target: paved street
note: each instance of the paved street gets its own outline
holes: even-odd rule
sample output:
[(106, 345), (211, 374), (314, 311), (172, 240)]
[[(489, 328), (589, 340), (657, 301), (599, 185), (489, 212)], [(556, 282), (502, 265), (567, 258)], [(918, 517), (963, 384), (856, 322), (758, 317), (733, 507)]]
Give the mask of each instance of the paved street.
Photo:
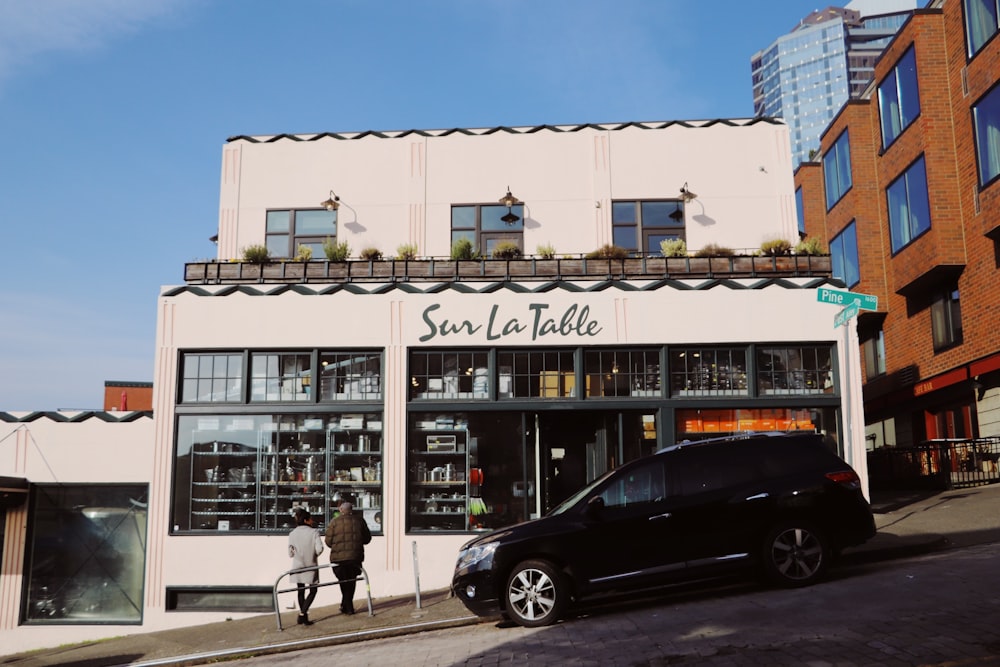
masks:
[(611, 665), (634, 666), (699, 665), (748, 665), (879, 666), (927, 665), (962, 667), (1000, 664), (1000, 544), (989, 544), (910, 559), (838, 568), (829, 582), (801, 590), (770, 590), (742, 584), (675, 591), (659, 597), (595, 606), (557, 626), (532, 630), (488, 624), (243, 660), (240, 665), (348, 666), (405, 664), (409, 667), (437, 665)]

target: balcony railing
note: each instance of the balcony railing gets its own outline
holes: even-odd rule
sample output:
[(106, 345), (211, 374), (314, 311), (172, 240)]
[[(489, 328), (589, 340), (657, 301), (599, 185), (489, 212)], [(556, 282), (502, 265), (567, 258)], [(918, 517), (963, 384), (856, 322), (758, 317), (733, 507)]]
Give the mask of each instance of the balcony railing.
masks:
[(582, 257), (550, 259), (532, 258), (506, 259), (456, 260), (442, 258), (328, 261), (274, 261), (263, 264), (244, 262), (192, 262), (185, 265), (186, 284), (317, 283), (425, 281), (464, 281), (639, 280), (701, 278), (831, 277), (831, 260), (829, 255), (794, 255), (760, 256), (745, 255), (720, 257), (670, 257), (588, 258)]

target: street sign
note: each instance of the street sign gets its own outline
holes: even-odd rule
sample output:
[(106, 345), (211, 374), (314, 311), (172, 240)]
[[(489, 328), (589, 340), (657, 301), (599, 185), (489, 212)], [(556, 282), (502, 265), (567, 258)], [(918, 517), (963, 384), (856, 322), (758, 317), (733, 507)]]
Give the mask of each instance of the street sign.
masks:
[(835, 316), (834, 323), (835, 327), (847, 324), (850, 320), (852, 318), (858, 315), (860, 308), (857, 302), (855, 302), (848, 305)]
[(847, 291), (824, 288), (817, 288), (817, 301), (820, 302), (844, 306), (853, 303), (857, 303), (859, 308), (867, 310), (877, 310), (877, 296)]

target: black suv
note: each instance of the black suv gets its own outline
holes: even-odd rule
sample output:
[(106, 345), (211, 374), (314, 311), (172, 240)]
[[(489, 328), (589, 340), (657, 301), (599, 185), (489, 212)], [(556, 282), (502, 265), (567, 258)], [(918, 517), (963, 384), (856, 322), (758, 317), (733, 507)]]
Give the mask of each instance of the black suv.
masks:
[(875, 534), (874, 518), (855, 471), (827, 447), (818, 434), (757, 434), (673, 445), (611, 471), (592, 482), (542, 518), (507, 527), (473, 539), (460, 549), (452, 584), (453, 591), (473, 613), (484, 616), (502, 613), (525, 627), (543, 626), (557, 621), (570, 602), (597, 593), (653, 586), (681, 579), (694, 579), (744, 568), (759, 571), (775, 584), (792, 587), (815, 583), (841, 549), (863, 543)]

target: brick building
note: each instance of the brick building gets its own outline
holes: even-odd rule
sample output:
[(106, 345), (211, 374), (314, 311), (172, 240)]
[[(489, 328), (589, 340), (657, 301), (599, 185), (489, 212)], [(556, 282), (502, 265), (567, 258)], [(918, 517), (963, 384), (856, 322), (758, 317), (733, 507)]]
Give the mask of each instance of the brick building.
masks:
[(1000, 435), (1000, 310), (996, 295), (1000, 263), (1000, 43), (995, 0), (934, 0), (914, 13), (876, 63), (874, 80), (861, 99), (848, 101), (823, 134), (819, 161), (802, 164), (795, 174), (796, 195), (806, 235), (823, 237), (830, 245), (835, 273), (854, 291), (878, 296), (879, 311), (861, 313), (857, 326), (863, 352), (865, 415), (869, 447), (910, 445), (937, 438), (971, 438)]

